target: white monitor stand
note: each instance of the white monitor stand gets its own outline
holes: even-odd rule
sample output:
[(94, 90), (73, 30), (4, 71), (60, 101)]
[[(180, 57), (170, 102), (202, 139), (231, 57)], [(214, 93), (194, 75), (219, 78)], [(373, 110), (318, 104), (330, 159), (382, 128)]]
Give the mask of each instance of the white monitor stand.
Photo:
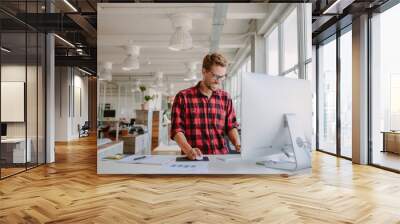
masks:
[[(291, 146), (293, 150), (293, 158), (288, 157), (287, 160), (277, 161), (272, 160), (262, 161), (257, 162), (258, 164), (262, 164), (269, 168), (288, 170), (294, 171), (302, 169), (311, 168), (311, 145), (305, 138), (305, 137), (300, 134), (303, 133), (299, 128), (301, 127), (296, 122), (296, 114), (285, 114), (285, 123), (289, 131)], [(281, 152), (286, 155), (291, 155), (286, 152)]]

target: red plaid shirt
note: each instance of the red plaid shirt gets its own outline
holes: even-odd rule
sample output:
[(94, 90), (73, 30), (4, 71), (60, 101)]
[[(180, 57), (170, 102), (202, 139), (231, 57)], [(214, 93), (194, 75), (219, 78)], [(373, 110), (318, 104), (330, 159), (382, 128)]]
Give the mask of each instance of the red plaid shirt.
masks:
[(200, 81), (196, 86), (180, 91), (175, 97), (172, 109), (172, 114), (171, 139), (174, 139), (176, 133), (181, 132), (184, 134), (189, 144), (194, 148), (199, 148), (203, 154), (226, 154), (229, 152), (224, 137), (225, 133), (226, 133), (233, 128), (237, 128), (238, 126), (234, 109), (232, 104), (232, 100), (225, 91), (221, 90), (213, 91), (211, 97), (209, 98), (200, 92), (199, 86)]

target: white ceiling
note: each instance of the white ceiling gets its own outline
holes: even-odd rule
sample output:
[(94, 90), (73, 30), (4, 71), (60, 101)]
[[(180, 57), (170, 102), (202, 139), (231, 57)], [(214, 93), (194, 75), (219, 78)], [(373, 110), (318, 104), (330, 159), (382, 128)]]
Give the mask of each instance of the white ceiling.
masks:
[[(183, 86), (186, 71), (185, 62), (194, 61), (198, 62), (199, 78), (202, 58), (210, 51), (214, 11), (216, 4), (194, 3), (171, 4), (139, 3), (132, 4), (110, 3), (98, 3), (98, 48), (98, 63), (109, 61), (113, 63), (113, 82), (124, 82), (139, 79), (144, 82), (152, 80), (156, 71), (164, 72), (164, 80)], [(251, 20), (257, 19), (262, 20), (266, 18), (268, 10), (268, 4), (261, 3), (229, 3), (225, 22), (220, 35), (219, 50), (232, 64), (234, 59), (240, 48), (244, 48), (248, 34)], [(189, 15), (193, 20), (193, 27), (190, 31), (193, 39), (194, 48), (189, 50), (176, 52), (168, 49), (169, 40), (174, 30), (170, 18), (174, 13), (183, 13)], [(140, 63), (140, 69), (128, 72), (121, 70), (121, 64), (126, 56), (123, 46), (130, 42), (141, 47), (139, 59)]]

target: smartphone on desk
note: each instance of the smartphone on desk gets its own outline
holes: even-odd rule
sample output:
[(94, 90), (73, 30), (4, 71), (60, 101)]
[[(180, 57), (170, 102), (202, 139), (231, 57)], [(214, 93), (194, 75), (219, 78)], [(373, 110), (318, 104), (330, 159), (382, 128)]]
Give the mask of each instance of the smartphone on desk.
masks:
[(176, 162), (189, 162), (204, 161), (209, 161), (209, 158), (207, 156), (203, 156), (202, 160), (192, 160), (185, 156), (186, 157), (176, 157)]

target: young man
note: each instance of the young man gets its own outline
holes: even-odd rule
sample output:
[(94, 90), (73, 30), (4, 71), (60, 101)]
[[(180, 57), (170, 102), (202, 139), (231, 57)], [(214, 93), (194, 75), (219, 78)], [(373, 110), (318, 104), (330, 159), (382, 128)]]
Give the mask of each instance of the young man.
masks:
[(226, 133), (233, 144), (237, 152), (240, 152), (240, 142), (237, 129), (238, 125), (235, 113), (231, 99), (226, 92), (221, 89), (221, 83), (226, 77), (227, 60), (220, 54), (215, 53), (204, 56), (202, 70), (203, 80), (199, 82), (196, 86), (180, 91), (176, 96), (172, 108), (172, 114), (171, 139), (175, 140), (183, 152), (188, 158), (193, 160), (205, 154), (228, 154), (228, 149), (224, 137)]

